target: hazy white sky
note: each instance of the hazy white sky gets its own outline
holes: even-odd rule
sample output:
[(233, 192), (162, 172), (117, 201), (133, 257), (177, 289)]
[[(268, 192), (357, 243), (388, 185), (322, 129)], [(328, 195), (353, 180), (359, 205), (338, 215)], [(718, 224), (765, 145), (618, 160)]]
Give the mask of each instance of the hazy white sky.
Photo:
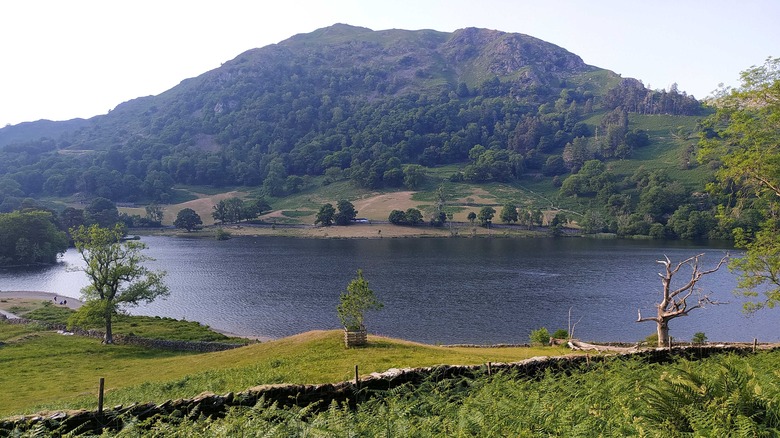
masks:
[(375, 29), (433, 29), (446, 32), (466, 27), (479, 27), (526, 34), (551, 42), (581, 56), (586, 63), (612, 70), (626, 77), (635, 77), (653, 88), (667, 88), (675, 81), (681, 89), (702, 99), (721, 84), (738, 85), (739, 72), (762, 63), (769, 56), (780, 57), (780, 0), (657, 0), (651, 1), (613, 0), (392, 0), (271, 1), (253, 0), (189, 1), (170, 0), (3, 0), (0, 4), (0, 126), (42, 119), (59, 120), (103, 114), (122, 102), (141, 96), (160, 94), (186, 78), (197, 76), (250, 49), (276, 43), (298, 33), (305, 33), (340, 22)]

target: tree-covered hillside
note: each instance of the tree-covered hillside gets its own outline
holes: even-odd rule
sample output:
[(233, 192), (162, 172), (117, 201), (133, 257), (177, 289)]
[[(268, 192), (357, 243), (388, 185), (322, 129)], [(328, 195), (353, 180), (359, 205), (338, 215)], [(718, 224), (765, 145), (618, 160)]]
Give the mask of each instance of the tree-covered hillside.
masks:
[[(174, 184), (260, 187), (266, 196), (284, 197), (316, 184), (347, 180), (367, 189), (417, 188), (409, 176), (425, 172), (425, 167), (458, 164), (450, 179), (475, 184), (494, 181), (511, 182), (528, 175), (555, 177), (561, 182), (591, 161), (623, 160), (657, 140), (630, 122), (632, 114), (699, 115), (700, 103), (683, 92), (648, 90), (638, 80), (624, 79), (612, 72), (585, 64), (579, 57), (559, 47), (526, 35), (471, 28), (452, 32), (390, 30), (378, 31), (344, 25), (337, 25), (296, 36), (280, 43), (248, 51), (216, 69), (185, 81), (161, 95), (136, 99), (122, 104), (107, 115), (91, 118), (88, 124), (53, 138), (35, 137), (0, 146), (0, 211), (14, 210), (24, 197), (80, 195), (84, 200), (98, 196), (118, 201), (169, 202)], [(621, 191), (605, 182), (572, 182), (563, 185), (565, 196), (610, 196)]]

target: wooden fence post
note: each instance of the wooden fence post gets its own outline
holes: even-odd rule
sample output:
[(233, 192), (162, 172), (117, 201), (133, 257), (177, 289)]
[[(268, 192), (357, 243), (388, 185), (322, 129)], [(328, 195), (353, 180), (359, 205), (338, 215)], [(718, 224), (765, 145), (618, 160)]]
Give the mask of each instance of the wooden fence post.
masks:
[(487, 370), (488, 376), (491, 376), (492, 374), (492, 366), (491, 362), (487, 362)]
[(102, 415), (103, 414), (104, 392), (104, 379), (102, 376), (99, 380), (99, 387), (98, 408), (98, 415)]
[(354, 368), (355, 376), (355, 386), (358, 387), (359, 387), (359, 376), (358, 365), (356, 364)]
[(754, 354), (757, 350), (757, 338), (754, 338), (753, 347), (753, 352)]

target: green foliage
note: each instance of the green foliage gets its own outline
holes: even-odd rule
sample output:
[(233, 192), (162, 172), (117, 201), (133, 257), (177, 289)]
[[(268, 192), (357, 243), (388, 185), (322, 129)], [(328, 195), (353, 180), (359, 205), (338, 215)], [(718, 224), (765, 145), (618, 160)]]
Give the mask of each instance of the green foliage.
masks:
[(150, 222), (156, 226), (160, 226), (162, 222), (164, 215), (164, 208), (156, 203), (152, 203), (145, 207), (146, 219)]
[(95, 224), (106, 229), (112, 227), (119, 222), (119, 214), (116, 205), (110, 200), (103, 197), (95, 197), (84, 210), (84, 216), (86, 224)]
[(736, 241), (747, 250), (744, 257), (734, 259), (729, 267), (741, 273), (736, 289), (743, 295), (754, 299), (746, 302), (744, 306), (746, 311), (753, 312), (765, 307), (773, 308), (780, 303), (780, 238), (780, 225), (775, 221), (766, 221), (752, 239), (748, 240), (741, 229), (736, 230)]
[(692, 344), (697, 345), (702, 345), (706, 343), (707, 341), (707, 337), (705, 333), (703, 332), (695, 332), (692, 338)]
[(763, 299), (747, 304), (746, 309), (750, 311), (765, 307), (772, 307), (780, 302), (780, 241), (777, 237), (780, 226), (777, 219), (778, 197), (780, 193), (780, 132), (777, 128), (780, 124), (780, 58), (768, 58), (764, 65), (752, 67), (741, 74), (742, 83), (739, 88), (723, 90), (716, 102), (717, 112), (705, 121), (702, 138), (700, 142), (702, 161), (715, 160), (721, 164), (717, 172), (719, 185), (711, 187), (715, 193), (723, 193), (721, 214), (722, 222), (735, 223), (744, 209), (752, 209), (763, 216), (759, 232), (739, 227), (734, 230), (737, 244), (746, 249), (745, 257), (734, 259), (731, 268), (740, 272), (739, 292), (750, 297), (763, 295)]
[(122, 241), (123, 229), (118, 225), (111, 229), (92, 225), (88, 228), (83, 226), (72, 232), (76, 248), (87, 265), (84, 270), (91, 284), (81, 290), (86, 303), (75, 313), (74, 322), (80, 320), (92, 321), (97, 317), (105, 323), (105, 343), (112, 343), (112, 318), (125, 307), (150, 302), (159, 297), (167, 295), (169, 291), (163, 280), (165, 272), (151, 271), (142, 264), (153, 259), (141, 254), (146, 245), (137, 241)]
[(530, 342), (535, 345), (549, 345), (551, 336), (547, 328), (543, 327), (535, 330), (532, 330), (529, 336)]
[(553, 338), (558, 339), (569, 339), (569, 334), (567, 330), (563, 329), (557, 329), (552, 335)]
[(642, 342), (643, 345), (651, 347), (655, 347), (659, 345), (658, 335), (656, 331), (646, 337)]
[(388, 218), (389, 222), (395, 225), (417, 225), (423, 222), (423, 218), (422, 214), (419, 209), (414, 208), (410, 208), (405, 211), (397, 210), (392, 210)]
[(481, 208), (477, 218), (480, 222), (481, 226), (485, 227), (489, 227), (492, 222), (492, 219), (495, 214), (495, 209), (489, 206)]
[(220, 200), (213, 208), (212, 217), (217, 221), (221, 223), (236, 223), (244, 220), (256, 218), (263, 210), (271, 208), (263, 198), (256, 201), (246, 201), (236, 197)]
[(197, 228), (202, 225), (202, 219), (193, 209), (189, 208), (184, 208), (177, 213), (177, 216), (173, 223), (175, 227), (187, 230), (188, 232), (193, 230)]
[(74, 312), (72, 309), (66, 307), (56, 306), (50, 301), (44, 301), (42, 306), (36, 309), (34, 309), (28, 312), (16, 313), (18, 315), (30, 319), (52, 323), (66, 324), (70, 315)]
[(328, 226), (332, 225), (334, 218), (336, 212), (332, 204), (326, 202), (320, 209), (316, 216), (315, 225), (320, 224), (323, 226)]
[(362, 270), (357, 270), (357, 277), (348, 284), (346, 292), (341, 294), (339, 303), (337, 307), (337, 313), (340, 321), (343, 327), (348, 330), (357, 330), (365, 328), (364, 323), (365, 312), (369, 310), (379, 310), (384, 306), (376, 297), (373, 291), (369, 288), (368, 281), (363, 278)]
[(778, 385), (765, 386), (751, 366), (731, 356), (705, 371), (690, 363), (684, 363), (672, 373), (662, 375), (660, 380), (647, 388), (645, 421), (661, 433), (671, 436), (694, 432), (699, 436), (770, 436), (776, 434), (780, 427), (780, 409), (777, 404)]
[(686, 436), (773, 436), (777, 433), (780, 410), (776, 402), (780, 392), (772, 379), (777, 353), (768, 353), (746, 358), (725, 356), (694, 362), (681, 361), (670, 366), (644, 364), (635, 360), (615, 360), (563, 374), (549, 372), (532, 379), (509, 373), (470, 379), (432, 379), (415, 386), (405, 386), (381, 393), (352, 408), (335, 403), (327, 407), (284, 408), (264, 400), (253, 407), (234, 409), (224, 419), (169, 421), (160, 419), (146, 425), (130, 425), (123, 435), (223, 437), (245, 434), (268, 436), (433, 436), (644, 436), (653, 437)]
[(418, 165), (411, 164), (404, 167), (403, 172), (403, 184), (407, 189), (411, 190), (415, 190), (419, 189), (424, 182), (426, 177), (425, 167)]
[(57, 218), (49, 211), (26, 211), (24, 212), (0, 213), (0, 265), (28, 265), (40, 263), (55, 263), (58, 255), (64, 253), (68, 245), (67, 237), (64, 232), (59, 231), (55, 225)]
[(228, 240), (233, 236), (230, 232), (226, 230), (221, 227), (217, 227), (214, 232), (214, 236), (216, 240), (221, 241)]
[(352, 203), (346, 200), (340, 200), (337, 204), (337, 212), (333, 216), (333, 220), (337, 226), (338, 225), (343, 226), (350, 225), (356, 217), (357, 213)]
[(502, 208), (500, 215), (501, 221), (507, 224), (514, 222), (517, 222), (518, 218), (517, 207), (513, 204), (505, 204)]

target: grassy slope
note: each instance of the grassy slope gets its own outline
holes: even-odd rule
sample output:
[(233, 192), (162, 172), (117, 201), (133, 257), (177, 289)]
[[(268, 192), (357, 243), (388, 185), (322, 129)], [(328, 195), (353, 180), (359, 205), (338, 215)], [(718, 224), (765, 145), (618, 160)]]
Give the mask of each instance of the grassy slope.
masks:
[[(208, 327), (194, 321), (186, 321), (169, 318), (142, 316), (118, 315), (113, 319), (112, 328), (114, 334), (131, 335), (147, 338), (175, 340), (238, 343), (248, 343), (248, 339), (242, 338), (230, 337), (212, 330)], [(73, 314), (73, 310), (65, 307), (55, 306), (49, 301), (42, 301), (35, 299), (13, 298), (5, 298), (0, 301), (0, 309), (8, 311), (18, 316), (39, 321), (58, 324), (67, 324), (69, 317)], [(93, 326), (87, 326), (82, 328), (102, 330), (105, 328), (101, 323)]]
[(199, 354), (150, 350), (129, 346), (104, 346), (99, 340), (60, 335), (27, 327), (0, 324), (0, 370), (0, 387), (5, 388), (15, 396), (0, 398), (0, 416), (46, 409), (91, 408), (95, 406), (98, 378), (106, 378), (106, 406), (195, 396), (204, 390), (220, 393), (240, 391), (259, 384), (278, 383), (325, 383), (351, 379), (356, 363), (362, 375), (395, 367), (412, 367), (442, 364), (473, 364), (516, 361), (539, 355), (559, 355), (568, 352), (561, 348), (445, 348), (371, 336), (368, 348), (344, 349), (342, 331), (319, 331), (217, 353)]

